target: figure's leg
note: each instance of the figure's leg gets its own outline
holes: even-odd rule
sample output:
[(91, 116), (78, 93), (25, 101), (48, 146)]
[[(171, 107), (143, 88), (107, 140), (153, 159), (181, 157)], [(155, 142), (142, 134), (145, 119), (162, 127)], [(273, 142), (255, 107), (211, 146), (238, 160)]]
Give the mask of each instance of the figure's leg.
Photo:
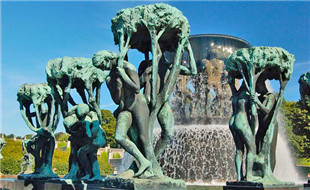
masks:
[(49, 137), (51, 138), (46, 138), (44, 145), (42, 149), (42, 163), (43, 161), (41, 168), (41, 173), (45, 175), (47, 177), (58, 177), (52, 170), (52, 159), (55, 146), (55, 138), (53, 137)]
[(240, 138), (243, 142), (246, 147), (247, 151), (246, 158), (246, 180), (248, 181), (252, 181), (256, 178), (253, 177), (253, 173), (254, 157), (256, 149), (255, 144), (255, 138), (251, 131), (250, 127), (245, 127), (237, 132), (241, 133)]
[(35, 142), (35, 148), (34, 152), (35, 162), (35, 172), (33, 173), (40, 173), (40, 169), (42, 164), (41, 151), (44, 144), (45, 138), (46, 137), (38, 136)]
[(97, 150), (96, 146), (92, 145), (84, 145), (84, 146), (80, 148), (77, 152), (77, 154), (79, 161), (80, 162), (85, 173), (85, 176), (81, 179), (85, 180), (89, 180), (92, 174), (92, 167), (89, 159), (88, 158), (88, 154), (92, 153), (96, 150)]
[(158, 120), (161, 127), (162, 132), (161, 133), (161, 137), (157, 142), (156, 146), (155, 147), (155, 154), (156, 158), (163, 153), (167, 146), (167, 145), (172, 138), (173, 136), (174, 119), (174, 115), (172, 110), (169, 104), (169, 102), (166, 102), (160, 110), (158, 114)]
[(77, 159), (77, 155), (76, 150), (77, 148), (74, 142), (75, 141), (71, 141), (71, 150), (69, 158), (69, 170), (68, 174), (63, 178), (68, 179), (77, 179), (78, 175), (79, 167)]
[(271, 151), (272, 151), (272, 145), (276, 139), (276, 137), (274, 133), (277, 132), (277, 124), (270, 124), (264, 137), (263, 138), (262, 148), (259, 156), (263, 158), (264, 158), (263, 170), (264, 176), (262, 177), (266, 180), (267, 180), (271, 181), (275, 183), (279, 183), (279, 182), (275, 177), (273, 174), (271, 162), (273, 161), (270, 159), (274, 159)]
[(100, 168), (97, 157), (97, 150), (95, 153), (89, 154), (89, 158), (90, 162), (92, 165), (92, 169), (93, 177), (89, 180), (93, 181), (96, 180), (100, 180), (102, 179), (100, 173)]
[(140, 164), (138, 172), (134, 175), (138, 176), (142, 174), (146, 169), (150, 167), (150, 163), (143, 155), (134, 143), (128, 138), (127, 133), (132, 123), (132, 116), (130, 112), (126, 111), (122, 111), (118, 116), (117, 121), (115, 134), (115, 138), (118, 143), (128, 152), (136, 158)]
[(47, 145), (47, 146), (48, 152), (47, 150), (45, 157), (46, 155), (46, 164), (50, 166), (52, 165), (52, 159), (54, 151), (55, 145), (55, 138), (53, 137), (52, 136), (49, 140), (49, 141)]
[(273, 137), (271, 145), (271, 151), (270, 156), (271, 166), (271, 170), (274, 171), (276, 163), (276, 148), (277, 144), (278, 128), (278, 123), (276, 123), (275, 126)]
[(235, 165), (237, 173), (237, 181), (241, 181), (244, 180), (243, 171), (243, 159), (244, 149), (244, 145), (241, 140), (239, 136), (237, 135), (236, 131), (232, 131), (233, 138), (235, 142), (236, 148), (235, 161)]

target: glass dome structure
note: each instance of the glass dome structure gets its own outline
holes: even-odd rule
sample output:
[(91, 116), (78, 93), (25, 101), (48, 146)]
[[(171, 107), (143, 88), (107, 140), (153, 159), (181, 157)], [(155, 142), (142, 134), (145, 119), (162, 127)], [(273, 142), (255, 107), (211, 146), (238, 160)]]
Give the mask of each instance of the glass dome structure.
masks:
[[(193, 35), (189, 38), (192, 47), (195, 60), (197, 65), (198, 73), (196, 76), (184, 76), (180, 75), (178, 79), (171, 99), (171, 103), (174, 111), (176, 124), (226, 124), (231, 115), (231, 93), (229, 85), (227, 82), (227, 73), (225, 70), (225, 60), (236, 50), (243, 48), (247, 48), (252, 47), (250, 43), (242, 39), (233, 36), (217, 34), (201, 34), (197, 35)], [(183, 62), (185, 65), (188, 59), (185, 54)]]

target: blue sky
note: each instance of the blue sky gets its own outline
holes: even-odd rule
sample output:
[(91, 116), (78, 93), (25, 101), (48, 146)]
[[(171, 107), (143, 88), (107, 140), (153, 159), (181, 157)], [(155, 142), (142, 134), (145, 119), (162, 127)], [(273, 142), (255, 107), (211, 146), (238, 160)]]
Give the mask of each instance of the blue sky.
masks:
[[(26, 125), (19, 112), (19, 106), (16, 100), (16, 94), (19, 86), (25, 83), (36, 83), (45, 82), (45, 66), (50, 59), (67, 56), (74, 57), (86, 57), (91, 58), (95, 52), (103, 49), (118, 52), (118, 47), (114, 45), (113, 36), (111, 30), (111, 18), (115, 16), (118, 10), (143, 4), (151, 4), (151, 1), (143, 2), (136, 1), (132, 2), (121, 1), (111, 2), (104, 1), (100, 2), (7, 2), (1, 1), (1, 8), (1, 117), (1, 131), (7, 134), (13, 133), (22, 136), (31, 132)], [(281, 2), (277, 1), (269, 2), (265, 1), (257, 2), (222, 2), (202, 1), (192, 2), (184, 1), (176, 2), (168, 1), (167, 3), (180, 9), (188, 19), (191, 26), (191, 34), (211, 33), (232, 35), (246, 40), (254, 46), (277, 46), (285, 49), (295, 55), (296, 60), (292, 77), (286, 88), (285, 96), (286, 100), (299, 100), (298, 79), (301, 74), (310, 70), (310, 2)], [(115, 107), (106, 88), (102, 92), (101, 108), (114, 110)], [(129, 56), (129, 60), (135, 64), (135, 58), (142, 56), (133, 50)], [(57, 131), (63, 131), (62, 123), (59, 123)]]

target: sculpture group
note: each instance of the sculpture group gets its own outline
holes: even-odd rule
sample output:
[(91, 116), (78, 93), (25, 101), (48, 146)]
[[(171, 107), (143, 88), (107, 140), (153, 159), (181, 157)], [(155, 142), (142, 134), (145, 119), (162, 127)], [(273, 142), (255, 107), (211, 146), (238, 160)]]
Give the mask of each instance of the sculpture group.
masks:
[[(285, 50), (281, 48), (263, 47), (253, 47), (236, 51), (230, 56), (226, 62), (226, 68), (229, 73), (229, 81), (233, 95), (232, 99), (233, 113), (229, 122), (229, 126), (233, 136), (236, 146), (236, 151), (235, 162), (237, 174), (237, 181), (244, 181), (261, 182), (265, 184), (277, 184), (282, 183), (274, 177), (273, 172), (275, 165), (275, 151), (278, 131), (277, 116), (279, 109), (283, 99), (283, 95), (285, 87), (291, 76), (293, 70), (294, 56), (290, 54)], [(274, 80), (280, 81), (280, 88), (278, 93), (268, 90), (266, 83), (267, 80)], [(245, 177), (243, 174), (242, 161), (243, 163), (243, 155), (246, 151), (246, 162)], [(235, 79), (242, 79), (242, 83), (238, 90), (235, 86)]]
[[(22, 115), (29, 128), (38, 134), (31, 139), (24, 143), (26, 154), (31, 153), (35, 158), (35, 172), (31, 174), (21, 174), (18, 178), (51, 178), (58, 177), (51, 171), (51, 158), (55, 144), (54, 132), (61, 114), (64, 119), (64, 125), (66, 132), (70, 134), (71, 150), (69, 161), (69, 173), (63, 178), (76, 180), (80, 179), (90, 181), (101, 180), (98, 161), (96, 155), (98, 148), (106, 146), (106, 137), (100, 126), (102, 121), (100, 107), (100, 92), (101, 86), (105, 81), (114, 103), (119, 106), (114, 112), (117, 122), (115, 137), (118, 143), (137, 160), (130, 167), (134, 172), (136, 177), (164, 176), (156, 159), (165, 149), (173, 133), (174, 117), (168, 100), (179, 74), (190, 75), (196, 74), (196, 66), (190, 44), (188, 40), (189, 34), (189, 23), (179, 10), (166, 4), (156, 4), (121, 10), (112, 20), (112, 31), (114, 36), (115, 44), (119, 45), (120, 53), (116, 53), (103, 50), (95, 53), (92, 59), (79, 57), (75, 58), (66, 57), (50, 60), (46, 67), (47, 83), (29, 85), (25, 84), (18, 90), (18, 98)], [(145, 55), (145, 59), (141, 61), (137, 70), (133, 64), (128, 62), (128, 49), (136, 49)], [(153, 148), (153, 131), (154, 123), (157, 118), (162, 129), (162, 137)], [(190, 55), (189, 62), (180, 64), (182, 56), (185, 51)], [(71, 93), (71, 89), (75, 89), (83, 102), (79, 102)], [(30, 106), (35, 106), (35, 112), (30, 112)], [(166, 54), (170, 54), (170, 59), (165, 58)], [(153, 59), (148, 58), (150, 53)]]
[[(35, 172), (30, 174), (22, 174), (18, 177), (24, 179), (59, 177), (52, 170), (52, 157), (55, 144), (54, 132), (57, 126), (61, 114), (64, 119), (63, 123), (66, 132), (70, 134), (71, 150), (69, 161), (69, 170), (64, 179), (96, 181), (101, 179), (97, 157), (97, 150), (106, 145), (105, 134), (101, 127), (102, 119), (100, 108), (101, 88), (102, 84), (106, 83), (113, 101), (119, 106), (114, 112), (117, 122), (115, 134), (116, 141), (136, 159), (129, 168), (134, 171), (134, 177), (145, 178), (164, 175), (157, 160), (158, 156), (163, 153), (173, 134), (174, 118), (169, 99), (179, 75), (193, 75), (198, 74), (189, 39), (189, 25), (187, 20), (179, 10), (166, 4), (159, 4), (138, 6), (134, 8), (120, 10), (112, 20), (112, 28), (115, 44), (119, 46), (119, 54), (104, 50), (96, 52), (92, 59), (79, 57), (73, 58), (67, 57), (50, 60), (46, 67), (47, 83), (29, 85), (25, 84), (20, 87), (17, 94), (22, 116), (28, 126), (37, 135), (23, 143), (25, 155), (32, 154), (35, 158)], [(236, 157), (237, 181), (243, 180), (271, 183), (279, 183), (272, 173), (275, 163), (275, 149), (277, 134), (277, 114), (283, 98), (284, 89), (291, 75), (294, 57), (282, 48), (257, 47), (242, 49), (233, 53), (226, 62), (226, 68), (229, 73), (229, 80), (232, 91), (233, 113), (229, 125), (236, 144)], [(129, 49), (135, 49), (144, 54), (144, 59), (140, 63), (138, 69), (128, 61), (128, 53)], [(268, 90), (265, 81), (273, 79), (280, 81), (279, 94)], [(157, 119), (162, 130), (160, 138), (153, 148), (153, 127)], [(243, 177), (242, 158), (246, 148), (246, 175)], [(235, 85), (235, 79), (243, 79), (242, 85), (237, 89)], [(81, 100), (71, 94), (72, 89), (76, 90)], [(185, 62), (181, 61), (185, 51), (189, 55)], [(31, 105), (35, 111), (31, 111)]]

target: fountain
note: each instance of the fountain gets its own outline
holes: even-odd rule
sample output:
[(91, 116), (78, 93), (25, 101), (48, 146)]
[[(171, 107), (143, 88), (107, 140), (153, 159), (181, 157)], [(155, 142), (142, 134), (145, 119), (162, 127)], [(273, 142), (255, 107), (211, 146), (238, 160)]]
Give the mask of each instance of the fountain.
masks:
[[(172, 141), (165, 152), (160, 158), (160, 162), (165, 172), (168, 176), (184, 179), (188, 182), (195, 182), (200, 181), (204, 183), (222, 183), (235, 177), (234, 167), (230, 167), (234, 164), (234, 156), (233, 152), (235, 151), (233, 139), (228, 127), (228, 121), (232, 113), (230, 96), (231, 98), (231, 93), (228, 82), (227, 73), (224, 69), (224, 62), (233, 51), (246, 47), (251, 47), (250, 43), (238, 38), (232, 36), (215, 34), (204, 34), (190, 36), (190, 42), (192, 46), (198, 72), (197, 76), (179, 76), (177, 83), (172, 96), (170, 99), (174, 111), (176, 124)], [(185, 62), (187, 55), (183, 56)]]
[[(231, 93), (230, 87), (239, 86), (237, 81), (228, 79), (235, 70), (225, 71), (225, 60), (240, 48), (245, 52), (254, 49), (268, 49), (269, 47), (252, 47), (248, 42), (232, 36), (211, 34), (193, 36), (189, 39), (189, 25), (187, 20), (179, 10), (169, 5), (161, 4), (146, 5), (120, 10), (112, 20), (112, 29), (115, 44), (119, 46), (119, 54), (104, 50), (96, 52), (92, 59), (79, 57), (75, 58), (66, 57), (50, 60), (46, 68), (47, 82), (33, 85), (24, 84), (18, 92), (21, 113), (29, 128), (38, 134), (32, 139), (35, 149), (35, 173), (20, 175), (19, 179), (32, 182), (40, 190), (44, 184), (45, 189), (62, 189), (73, 186), (97, 189), (101, 187), (139, 189), (186, 189), (185, 181), (190, 182), (202, 181), (211, 184), (220, 184), (235, 178), (233, 165), (235, 148), (232, 136), (227, 123), (232, 114), (231, 96), (239, 102), (243, 100), (250, 102), (250, 98), (240, 97), (245, 90), (241, 88), (239, 94)], [(126, 171), (117, 176), (110, 175), (102, 179), (96, 155), (98, 149), (106, 144), (105, 136), (100, 126), (101, 121), (100, 102), (100, 89), (103, 82), (106, 82), (114, 102), (119, 106), (114, 113), (117, 119), (115, 138), (118, 143), (136, 159), (126, 167)], [(52, 157), (55, 144), (54, 133), (61, 113), (64, 119), (63, 124), (67, 133), (71, 134), (71, 152), (69, 160), (69, 173), (61, 180), (52, 170)], [(128, 61), (128, 49), (136, 49), (144, 54), (145, 59), (141, 61), (138, 69)], [(83, 102), (75, 102), (69, 91), (75, 87)], [(272, 164), (258, 160), (262, 171)], [(252, 96), (256, 89), (251, 82), (248, 90)], [(268, 74), (272, 76), (273, 72), (265, 64), (262, 70), (266, 69)], [(159, 121), (161, 133), (158, 127), (153, 130), (155, 121)], [(245, 180), (239, 170), (238, 182)], [(232, 66), (228, 69), (244, 69), (235, 66), (231, 59)], [(238, 108), (241, 113), (245, 106), (240, 103)], [(241, 71), (244, 80), (253, 80), (250, 76), (246, 78)], [(31, 103), (35, 108), (35, 112), (30, 112)], [(32, 116), (37, 121), (36, 127), (32, 122)], [(288, 65), (289, 77), (293, 68)], [(266, 60), (258, 57), (258, 64)], [(255, 144), (255, 139), (249, 139), (250, 143)], [(173, 142), (166, 148), (171, 137)], [(270, 134), (267, 139), (275, 139)], [(242, 122), (250, 117), (241, 118)], [(283, 98), (283, 89), (279, 97)], [(240, 74), (233, 77), (240, 79)], [(293, 55), (289, 63), (293, 63)], [(266, 130), (269, 135), (269, 125)], [(272, 143), (266, 143), (269, 148)], [(251, 100), (252, 107), (255, 100)], [(243, 138), (248, 137), (242, 133)], [(266, 151), (269, 159), (270, 153)], [(152, 53), (152, 59), (148, 56)]]
[[(231, 93), (227, 79), (227, 73), (224, 69), (224, 62), (232, 52), (241, 48), (247, 48), (251, 47), (251, 44), (242, 39), (227, 35), (211, 34), (204, 34), (202, 35), (191, 35), (190, 40), (194, 54), (195, 60), (197, 64), (198, 74), (195, 76), (179, 76), (175, 89), (171, 98), (172, 108), (174, 111), (175, 119), (175, 123), (180, 125), (187, 124), (227, 124), (232, 112), (231, 107)], [(185, 62), (187, 57), (188, 56), (184, 56)]]
[[(205, 34), (207, 35), (195, 35), (190, 37), (190, 41), (192, 46), (198, 70), (198, 75), (189, 77), (185, 76), (179, 77), (171, 100), (175, 115), (177, 125), (174, 130), (174, 137), (164, 153), (160, 158), (160, 162), (166, 175), (176, 178), (184, 179), (189, 184), (211, 184), (224, 185), (225, 180), (232, 180), (236, 178), (236, 174), (234, 166), (234, 159), (235, 147), (231, 133), (228, 127), (228, 121), (232, 113), (231, 106), (231, 92), (227, 80), (227, 74), (224, 69), (224, 62), (231, 52), (243, 47), (251, 47), (249, 43), (241, 39), (225, 35)], [(294, 179), (295, 182), (302, 182), (294, 165), (291, 156), (290, 150), (285, 140), (285, 134), (281, 124), (280, 129), (277, 152), (277, 156), (278, 164), (275, 168), (275, 175), (281, 180), (285, 180)], [(155, 140), (160, 135), (158, 130), (156, 135)], [(285, 163), (289, 168), (281, 167)], [(237, 80), (236, 85), (239, 85)]]

